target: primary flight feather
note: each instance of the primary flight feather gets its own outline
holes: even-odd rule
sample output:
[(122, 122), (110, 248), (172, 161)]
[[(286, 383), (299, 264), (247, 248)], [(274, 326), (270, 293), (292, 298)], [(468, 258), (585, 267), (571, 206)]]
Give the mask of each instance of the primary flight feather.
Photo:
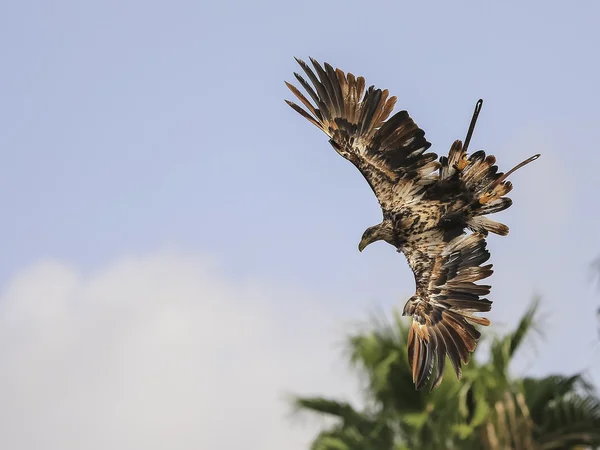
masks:
[(489, 320), (473, 314), (490, 311), (492, 302), (483, 297), (490, 292), (491, 286), (475, 283), (492, 275), (492, 264), (483, 265), (489, 258), (485, 237), (490, 232), (500, 235), (508, 235), (508, 227), (485, 216), (507, 209), (513, 202), (505, 196), (513, 187), (507, 178), (515, 170), (538, 158), (539, 154), (524, 161), (506, 173), (498, 172), (494, 156), (478, 151), (469, 156), (467, 149), (482, 103), (478, 100), (464, 145), (460, 140), (454, 142), (446, 158), (427, 151), (431, 145), (425, 138), (425, 134), (404, 110), (389, 117), (396, 103), (396, 97), (390, 97), (388, 91), (366, 86), (364, 78), (336, 69), (326, 63), (322, 66), (311, 57), (312, 68), (302, 60), (296, 59), (309, 80), (294, 72), (297, 80), (309, 98), (291, 83), (285, 83), (305, 108), (286, 100), (292, 108), (329, 136), (329, 141), (337, 153), (354, 164), (365, 178), (377, 197), (383, 213), (382, 222), (365, 230), (359, 245), (359, 252), (374, 241), (383, 240), (404, 254), (415, 276), (416, 292), (406, 303), (403, 314), (413, 317), (408, 340), (408, 354), (416, 388), (421, 389), (433, 377), (432, 390), (441, 384), (447, 355), (459, 380), (462, 365), (468, 362), (481, 334), (473, 324), (489, 325)]

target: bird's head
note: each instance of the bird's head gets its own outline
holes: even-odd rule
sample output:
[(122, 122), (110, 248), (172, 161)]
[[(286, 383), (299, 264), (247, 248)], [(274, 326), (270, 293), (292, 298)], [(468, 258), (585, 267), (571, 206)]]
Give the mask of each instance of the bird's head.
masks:
[(360, 242), (358, 248), (361, 253), (369, 244), (382, 239), (389, 243), (393, 243), (393, 232), (391, 224), (388, 220), (381, 223), (371, 227), (367, 228), (363, 234)]

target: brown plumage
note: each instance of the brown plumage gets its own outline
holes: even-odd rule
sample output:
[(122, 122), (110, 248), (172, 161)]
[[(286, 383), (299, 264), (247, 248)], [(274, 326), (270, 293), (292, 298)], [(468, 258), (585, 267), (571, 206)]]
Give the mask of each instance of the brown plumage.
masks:
[[(460, 140), (454, 142), (448, 154), (438, 159), (436, 154), (426, 152), (431, 145), (425, 138), (425, 134), (404, 110), (391, 115), (397, 100), (388, 91), (366, 86), (364, 78), (345, 73), (326, 63), (322, 66), (311, 57), (313, 69), (297, 58), (310, 83), (298, 74), (294, 74), (312, 102), (293, 85), (285, 83), (306, 109), (286, 100), (292, 108), (328, 135), (334, 149), (358, 168), (376, 195), (383, 212), (382, 222), (367, 229), (363, 234), (359, 247), (360, 252), (372, 242), (383, 239), (405, 255), (416, 279), (416, 293), (405, 305), (403, 314), (414, 317), (409, 336), (409, 357), (416, 389), (423, 387), (434, 373), (431, 389), (437, 387), (442, 380), (446, 354), (460, 380), (462, 365), (468, 362), (480, 336), (473, 324), (489, 325), (489, 320), (472, 314), (490, 311), (492, 302), (484, 298), (490, 291), (490, 286), (475, 283), (492, 275), (492, 264), (482, 266), (489, 258), (485, 237), (490, 232), (500, 235), (508, 235), (508, 227), (485, 216), (506, 209), (513, 203), (506, 196), (513, 186), (506, 178), (514, 171), (540, 156), (535, 155), (504, 174), (498, 172), (495, 157), (482, 151), (468, 155), (468, 147), (483, 101), (478, 100), (464, 146)], [(474, 233), (465, 235), (467, 228)]]

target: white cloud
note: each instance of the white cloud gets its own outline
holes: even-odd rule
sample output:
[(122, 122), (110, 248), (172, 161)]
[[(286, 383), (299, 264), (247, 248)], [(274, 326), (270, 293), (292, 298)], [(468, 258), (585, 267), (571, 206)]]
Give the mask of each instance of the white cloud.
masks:
[(42, 262), (16, 276), (0, 299), (0, 448), (15, 449), (79, 450), (98, 449), (255, 449), (260, 450), (305, 449), (319, 423), (302, 426), (290, 421), (285, 392), (335, 395), (354, 391), (334, 342), (339, 338), (340, 319), (317, 299), (294, 289), (254, 282), (234, 283), (202, 260), (173, 254), (160, 254), (152, 257), (126, 259), (86, 276), (58, 262)]

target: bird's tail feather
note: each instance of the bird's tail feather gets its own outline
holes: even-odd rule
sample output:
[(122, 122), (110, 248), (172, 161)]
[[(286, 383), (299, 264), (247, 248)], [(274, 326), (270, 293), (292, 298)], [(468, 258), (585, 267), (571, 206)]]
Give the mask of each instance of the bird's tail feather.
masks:
[(435, 377), (430, 390), (436, 389), (442, 383), (445, 367), (446, 353), (459, 381), (462, 376), (462, 366), (470, 361), (470, 355), (475, 349), (481, 334), (470, 322), (485, 326), (489, 324), (489, 320), (479, 317), (467, 316), (436, 306), (432, 313), (441, 316), (440, 322), (434, 327), (425, 327), (414, 320), (409, 331), (408, 342), (408, 353), (409, 363), (412, 369), (413, 381), (418, 391), (427, 383), (435, 369)]

